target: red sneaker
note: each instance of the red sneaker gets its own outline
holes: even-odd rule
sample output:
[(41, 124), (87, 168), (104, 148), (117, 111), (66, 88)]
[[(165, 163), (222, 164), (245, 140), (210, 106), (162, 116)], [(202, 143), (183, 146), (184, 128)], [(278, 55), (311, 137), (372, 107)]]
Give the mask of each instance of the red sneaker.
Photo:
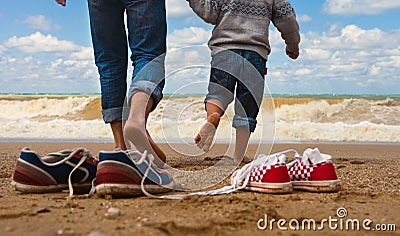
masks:
[(232, 175), (231, 182), (237, 186), (241, 189), (266, 193), (290, 193), (293, 191), (291, 182), (287, 170), (285, 163), (286, 158), (284, 154), (277, 154), (275, 155), (261, 155), (256, 158), (253, 162), (247, 164)]
[(331, 161), (331, 156), (326, 154), (321, 154), (318, 148), (312, 149), (308, 148), (304, 153), (303, 156), (298, 157), (292, 162), (287, 165), (289, 175), (292, 182), (292, 186), (294, 190), (302, 190), (314, 192), (336, 192), (340, 190), (340, 182), (337, 177), (334, 166)]
[(245, 188), (245, 189), (249, 190), (267, 193), (289, 193), (293, 191), (291, 182), (285, 164), (278, 164), (271, 166), (263, 166), (256, 168), (251, 171), (250, 176), (249, 182)]

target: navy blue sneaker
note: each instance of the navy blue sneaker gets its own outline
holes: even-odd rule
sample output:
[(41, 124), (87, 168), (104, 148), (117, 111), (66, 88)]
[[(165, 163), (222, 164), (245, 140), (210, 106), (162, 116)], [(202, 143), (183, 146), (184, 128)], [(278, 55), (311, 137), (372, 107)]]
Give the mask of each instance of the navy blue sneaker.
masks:
[(70, 189), (70, 195), (73, 195), (73, 187), (77, 190), (89, 192), (92, 186), (92, 182), (95, 178), (98, 161), (92, 156), (90, 152), (83, 148), (79, 148), (72, 150), (64, 150), (59, 152), (51, 153), (43, 157), (39, 157), (37, 153), (27, 148), (23, 148), (16, 165), (12, 181), (12, 185), (14, 185), (16, 190), (26, 193), (40, 193), (55, 192)]
[(127, 151), (117, 150), (111, 152), (101, 151), (99, 155), (99, 161), (96, 178), (96, 193), (100, 195), (129, 196), (143, 195), (144, 194), (150, 196), (151, 194), (162, 193), (170, 191), (174, 188), (174, 181), (172, 176), (168, 171), (161, 169), (154, 164), (154, 157), (150, 154), (149, 156), (146, 151), (142, 153), (135, 151)]

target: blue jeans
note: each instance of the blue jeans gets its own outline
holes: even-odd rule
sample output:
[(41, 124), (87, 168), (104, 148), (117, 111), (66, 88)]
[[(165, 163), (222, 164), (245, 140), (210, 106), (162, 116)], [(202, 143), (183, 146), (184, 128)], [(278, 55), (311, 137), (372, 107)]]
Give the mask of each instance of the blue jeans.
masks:
[[(96, 65), (100, 76), (100, 80), (102, 99), (102, 108), (103, 118), (106, 123), (122, 120), (122, 114), (127, 91), (128, 45), (132, 53), (131, 58), (134, 68), (131, 85), (128, 92), (128, 102), (133, 95), (139, 91), (145, 92), (153, 98), (153, 110), (162, 98), (162, 92), (165, 82), (164, 56), (166, 51), (166, 23), (165, 0), (88, 0), (92, 40)], [(125, 10), (127, 15), (127, 22), (128, 36), (125, 31), (124, 14)]]
[(208, 88), (208, 93), (205, 100), (206, 104), (211, 99), (215, 99), (221, 102), (223, 107), (221, 108), (225, 111), (228, 105), (233, 101), (235, 88), (236, 86), (235, 114), (232, 126), (236, 128), (239, 127), (247, 127), (250, 132), (254, 132), (257, 122), (256, 118), (262, 101), (264, 89), (264, 71), (267, 61), (255, 52), (246, 50), (234, 50), (226, 50), (215, 55), (212, 59), (211, 66), (210, 82)]

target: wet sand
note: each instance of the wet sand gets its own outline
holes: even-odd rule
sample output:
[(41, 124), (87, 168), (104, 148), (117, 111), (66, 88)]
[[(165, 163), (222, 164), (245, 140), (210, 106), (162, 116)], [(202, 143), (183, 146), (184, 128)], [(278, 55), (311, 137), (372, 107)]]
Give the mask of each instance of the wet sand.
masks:
[[(321, 231), (297, 231), (289, 229), (285, 231), (279, 230), (276, 221), (271, 229), (260, 230), (257, 226), (258, 221), (268, 215), (268, 219), (284, 219), (288, 221), (295, 219), (301, 222), (305, 219), (314, 219), (319, 227), (323, 220), (330, 217), (334, 219), (357, 219), (361, 222), (365, 219), (372, 219), (371, 229), (375, 228), (376, 224), (395, 224), (397, 228), (395, 232), (387, 232), (386, 235), (400, 235), (400, 144), (278, 144), (273, 146), (273, 153), (294, 147), (302, 153), (306, 147), (317, 147), (324, 153), (331, 154), (343, 189), (337, 193), (309, 193), (296, 191), (292, 194), (276, 195), (242, 191), (227, 195), (213, 196), (194, 196), (179, 200), (159, 200), (146, 197), (124, 198), (99, 198), (101, 197), (67, 199), (68, 192), (41, 194), (22, 194), (14, 190), (10, 184), (15, 164), (22, 147), (29, 147), (42, 155), (54, 151), (82, 146), (90, 150), (97, 156), (98, 150), (109, 150), (113, 148), (112, 143), (30, 142), (0, 142), (0, 235), (151, 235), (307, 235), (318, 235)], [(189, 157), (176, 153), (165, 145), (162, 145), (168, 156), (168, 165), (183, 170), (195, 170), (207, 168), (215, 163), (215, 157), (222, 156), (227, 145), (217, 145), (206, 155), (198, 157)], [(323, 233), (329, 235), (377, 235), (377, 230), (346, 231), (344, 227), (332, 231), (325, 222)], [(110, 207), (118, 208), (124, 213), (119, 216), (105, 216)], [(337, 209), (342, 207), (347, 210), (347, 217), (339, 218), (336, 214)], [(253, 156), (255, 147), (250, 146), (248, 156)], [(225, 179), (219, 186), (227, 185), (229, 180)]]

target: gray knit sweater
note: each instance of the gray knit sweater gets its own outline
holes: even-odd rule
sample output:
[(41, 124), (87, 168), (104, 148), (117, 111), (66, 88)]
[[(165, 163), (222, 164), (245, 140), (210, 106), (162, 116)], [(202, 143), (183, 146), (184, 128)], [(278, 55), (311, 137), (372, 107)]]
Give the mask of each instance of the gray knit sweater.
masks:
[(271, 50), (268, 37), (269, 31), (269, 26), (271, 21), (280, 32), (282, 37), (286, 44), (289, 51), (294, 53), (299, 51), (300, 36), (299, 31), (299, 27), (294, 9), (287, 0), (188, 0), (190, 6), (198, 16), (202, 18), (205, 22), (210, 23), (215, 25), (210, 39), (208, 43), (213, 55), (225, 49), (238, 49), (255, 51), (267, 60)]

